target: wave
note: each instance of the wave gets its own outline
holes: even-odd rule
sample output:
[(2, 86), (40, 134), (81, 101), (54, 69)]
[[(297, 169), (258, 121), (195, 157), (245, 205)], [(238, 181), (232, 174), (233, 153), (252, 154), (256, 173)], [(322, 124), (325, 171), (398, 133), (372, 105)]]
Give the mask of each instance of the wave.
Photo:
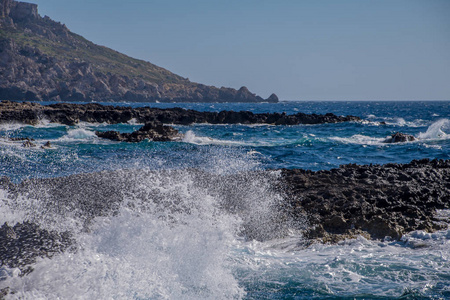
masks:
[(85, 128), (74, 128), (76, 129), (71, 129), (67, 131), (67, 134), (62, 137), (59, 138), (55, 141), (62, 142), (69, 142), (90, 141), (97, 141), (98, 137), (96, 136), (95, 132)]
[(363, 120), (362, 123), (365, 124), (369, 124), (377, 126), (384, 125), (392, 126), (397, 127), (409, 127), (413, 128), (422, 127), (427, 125), (428, 121), (421, 119), (416, 119), (412, 121), (406, 121), (404, 118), (400, 117), (377, 117), (376, 115), (370, 114), (366, 116), (367, 120)]
[(386, 138), (373, 137), (357, 134), (355, 135), (350, 136), (352, 137), (330, 137), (330, 141), (331, 140), (346, 144), (351, 144), (370, 145), (388, 145), (384, 143), (383, 143)]
[(448, 119), (442, 119), (435, 122), (428, 127), (427, 131), (423, 133), (419, 133), (418, 138), (421, 140), (442, 140), (449, 139), (450, 137), (450, 120)]
[[(424, 133), (420, 133), (416, 136), (416, 140), (408, 143), (427, 142), (437, 141), (450, 139), (450, 120), (446, 119), (441, 119), (431, 124)], [(387, 144), (383, 142), (390, 136), (382, 137), (384, 138), (363, 135), (359, 134), (355, 134), (350, 137), (330, 137), (330, 140), (336, 141), (342, 143), (349, 144), (372, 145), (382, 146)]]
[(192, 131), (190, 130), (185, 133), (183, 138), (182, 140), (183, 142), (198, 145), (217, 145), (234, 146), (238, 146), (245, 145), (245, 143), (235, 141), (214, 139), (209, 137), (204, 137), (198, 136)]

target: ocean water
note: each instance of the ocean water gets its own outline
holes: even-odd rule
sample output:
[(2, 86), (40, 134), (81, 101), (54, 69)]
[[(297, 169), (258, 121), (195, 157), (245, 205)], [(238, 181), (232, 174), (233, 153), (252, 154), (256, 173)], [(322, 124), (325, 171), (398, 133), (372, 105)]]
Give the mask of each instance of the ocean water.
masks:
[[(52, 184), (30, 187), (33, 191), (16, 198), (9, 197), (8, 192), (0, 189), (0, 223), (14, 224), (28, 220), (38, 223), (41, 227), (59, 231), (70, 231), (76, 239), (76, 250), (37, 260), (32, 273), (22, 277), (18, 269), (0, 268), (0, 288), (8, 286), (16, 293), (6, 296), (11, 299), (450, 299), (450, 230), (433, 233), (414, 232), (397, 241), (369, 241), (362, 237), (332, 245), (315, 244), (305, 248), (299, 228), (308, 226), (307, 217), (294, 227), (280, 223), (275, 208), (284, 196), (274, 191), (273, 183), (279, 175), (278, 168), (330, 169), (349, 163), (366, 164), (405, 163), (415, 159), (427, 158), (450, 159), (450, 102), (285, 102), (274, 104), (137, 104), (123, 103), (117, 105), (140, 106), (146, 105), (164, 108), (178, 106), (202, 111), (249, 110), (253, 112), (328, 113), (360, 116), (363, 121), (335, 124), (285, 126), (261, 125), (221, 125), (199, 124), (175, 127), (185, 136), (178, 142), (145, 142), (133, 144), (114, 142), (96, 138), (94, 130), (115, 130), (129, 133), (143, 125), (132, 121), (117, 125), (83, 123), (73, 126), (49, 123), (45, 118), (36, 126), (13, 123), (0, 125), (0, 176), (7, 176), (16, 183), (36, 178), (57, 178), (80, 174), (63, 180), (68, 192), (57, 194), (63, 200), (85, 199), (92, 202), (110, 198), (110, 189), (115, 188), (121, 204), (114, 213), (95, 218), (86, 229), (82, 213), (55, 205)], [(382, 141), (396, 131), (416, 136), (416, 141), (397, 144), (386, 144)], [(36, 148), (22, 148), (22, 142), (8, 140), (14, 137), (29, 137), (35, 139)], [(52, 149), (39, 148), (48, 141), (52, 142)], [(262, 175), (258, 170), (273, 170)]]

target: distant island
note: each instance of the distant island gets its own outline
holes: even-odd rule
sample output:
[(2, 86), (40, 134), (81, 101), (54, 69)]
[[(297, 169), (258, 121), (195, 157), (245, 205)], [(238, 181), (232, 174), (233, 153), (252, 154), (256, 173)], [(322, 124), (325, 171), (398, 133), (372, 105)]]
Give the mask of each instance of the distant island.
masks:
[(41, 17), (38, 13), (37, 5), (13, 0), (0, 0), (0, 100), (55, 101), (65, 101), (88, 102), (94, 101), (107, 102), (127, 101), (134, 102), (278, 102), (278, 97), (274, 94), (265, 99), (250, 92), (245, 86), (238, 90), (224, 87), (219, 88), (192, 82), (165, 69), (145, 61), (135, 59), (103, 46), (99, 46), (72, 32), (63, 24), (54, 21), (47, 16)]

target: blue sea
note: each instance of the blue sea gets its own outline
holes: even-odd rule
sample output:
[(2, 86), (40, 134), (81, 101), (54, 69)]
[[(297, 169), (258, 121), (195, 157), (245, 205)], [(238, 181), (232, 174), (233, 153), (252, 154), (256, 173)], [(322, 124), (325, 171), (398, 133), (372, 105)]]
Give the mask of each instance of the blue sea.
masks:
[[(367, 101), (331, 102), (288, 101), (274, 104), (162, 103), (114, 103), (128, 106), (179, 107), (201, 111), (242, 110), (258, 113), (273, 112), (353, 115), (361, 117), (363, 121), (333, 124), (280, 126), (259, 124), (251, 125), (222, 125), (198, 124), (187, 126), (172, 125), (185, 135), (180, 141), (128, 143), (114, 142), (98, 138), (93, 132), (111, 130), (131, 132), (141, 127), (134, 119), (121, 125), (81, 123), (75, 126), (49, 123), (45, 118), (36, 126), (14, 123), (0, 124), (0, 176), (6, 176), (16, 183), (36, 178), (55, 178), (79, 174), (115, 174), (111, 185), (129, 184), (119, 196), (124, 200), (116, 213), (95, 218), (88, 230), (80, 230), (78, 215), (64, 211), (54, 212), (44, 205), (45, 199), (25, 194), (13, 202), (6, 191), (0, 189), (0, 222), (13, 225), (17, 222), (32, 221), (52, 230), (72, 232), (77, 242), (77, 250), (39, 259), (33, 266), (34, 271), (22, 277), (18, 269), (0, 268), (0, 289), (7, 286), (16, 293), (6, 296), (11, 299), (450, 299), (450, 230), (431, 233), (413, 232), (396, 241), (389, 240), (373, 241), (360, 237), (333, 245), (316, 244), (306, 247), (300, 231), (284, 227), (280, 234), (272, 206), (284, 196), (272, 189), (281, 168), (299, 168), (313, 170), (327, 170), (351, 163), (364, 164), (407, 163), (414, 159), (450, 159), (450, 101)], [(274, 233), (262, 241), (251, 240), (241, 233), (243, 224)], [(382, 143), (396, 131), (416, 136), (416, 141), (394, 144)], [(37, 147), (24, 149), (22, 142), (9, 140), (14, 137), (32, 137)], [(232, 196), (239, 209), (230, 211), (223, 208), (223, 199)], [(69, 199), (79, 197), (80, 189), (78, 185), (71, 194), (63, 195)], [(82, 197), (95, 197), (91, 187), (86, 187)], [(40, 148), (48, 141), (53, 145), (49, 150)], [(449, 218), (449, 211), (440, 211), (444, 218)], [(211, 175), (207, 178), (198, 175), (199, 171)], [(231, 178), (217, 181), (213, 178)], [(303, 226), (309, 226), (306, 217)], [(263, 174), (259, 170), (272, 170)]]

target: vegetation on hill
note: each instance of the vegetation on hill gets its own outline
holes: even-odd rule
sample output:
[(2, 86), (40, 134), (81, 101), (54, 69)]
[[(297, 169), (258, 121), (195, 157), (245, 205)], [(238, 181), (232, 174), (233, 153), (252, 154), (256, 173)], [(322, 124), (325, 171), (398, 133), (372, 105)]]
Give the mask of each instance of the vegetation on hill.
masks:
[(37, 5), (9, 0), (0, 0), (0, 99), (17, 100), (93, 101), (137, 101), (150, 102), (154, 101), (193, 102), (259, 102), (263, 101), (278, 102), (277, 96), (273, 95), (265, 100), (249, 91), (244, 87), (238, 90), (230, 88), (218, 88), (191, 82), (189, 80), (148, 62), (132, 58), (106, 47), (97, 45), (76, 34), (69, 31), (66, 26), (47, 17), (41, 17), (37, 12)]

